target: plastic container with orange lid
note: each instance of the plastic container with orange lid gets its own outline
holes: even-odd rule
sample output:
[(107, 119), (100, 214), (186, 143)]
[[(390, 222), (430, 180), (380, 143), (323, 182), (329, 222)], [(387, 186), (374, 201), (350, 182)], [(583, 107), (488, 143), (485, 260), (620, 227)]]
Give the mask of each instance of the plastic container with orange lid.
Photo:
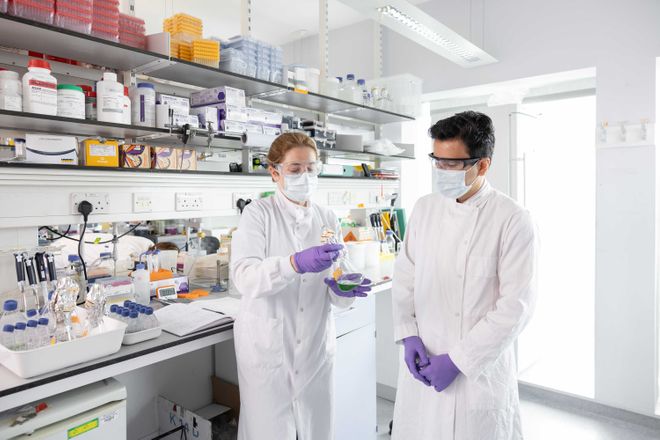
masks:
[(14, 16), (36, 21), (48, 24), (52, 24), (54, 19), (55, 5), (55, 0), (9, 0), (8, 7), (8, 13)]

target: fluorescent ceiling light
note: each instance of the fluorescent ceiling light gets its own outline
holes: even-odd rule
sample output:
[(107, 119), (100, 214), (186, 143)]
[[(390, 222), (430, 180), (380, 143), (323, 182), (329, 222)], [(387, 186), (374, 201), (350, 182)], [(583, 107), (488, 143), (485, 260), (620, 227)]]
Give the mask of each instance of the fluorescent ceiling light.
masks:
[(497, 62), (495, 58), (454, 31), (406, 0), (363, 0), (359, 1), (340, 0), (345, 3), (379, 21), (387, 27), (463, 67), (474, 67)]

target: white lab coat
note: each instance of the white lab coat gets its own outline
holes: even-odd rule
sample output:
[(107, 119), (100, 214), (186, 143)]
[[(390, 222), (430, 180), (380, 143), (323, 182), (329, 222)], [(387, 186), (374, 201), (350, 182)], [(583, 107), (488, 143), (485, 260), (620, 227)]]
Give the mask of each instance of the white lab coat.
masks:
[(340, 298), (329, 291), (323, 281), (330, 271), (300, 275), (292, 268), (289, 258), (293, 253), (320, 244), (322, 226), (328, 226), (340, 233), (337, 218), (331, 210), (314, 204), (306, 208), (293, 204), (278, 191), (274, 196), (253, 202), (245, 208), (239, 226), (232, 239), (232, 281), (242, 296), (240, 311), (234, 326), (235, 347), (241, 397), (239, 440), (295, 440), (297, 434), (299, 440), (333, 440), (333, 370), (336, 339), (331, 304), (348, 308), (354, 299)]
[(535, 228), (528, 212), (506, 196), (485, 183), (481, 190), (462, 205), (438, 194), (432, 194), (419, 200), (412, 213), (403, 249), (396, 262), (393, 286), (394, 331), (397, 342), (409, 336), (419, 335), (431, 356), (448, 353), (462, 373), (445, 391), (439, 393), (413, 378), (403, 361), (400, 370), (394, 418), (393, 440), (522, 440), (514, 346), (514, 342), (532, 315), (536, 294), (536, 256), (537, 252)]

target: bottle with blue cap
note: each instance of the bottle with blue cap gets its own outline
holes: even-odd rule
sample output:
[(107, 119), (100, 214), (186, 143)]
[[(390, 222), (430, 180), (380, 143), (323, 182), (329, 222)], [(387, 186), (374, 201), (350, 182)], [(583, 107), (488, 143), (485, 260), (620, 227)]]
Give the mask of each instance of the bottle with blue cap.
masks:
[(148, 127), (155, 127), (156, 123), (156, 92), (155, 87), (153, 84), (145, 82), (141, 82), (131, 89), (130, 93), (131, 109), (132, 115), (131, 120), (133, 125)]
[(4, 347), (11, 350), (15, 350), (15, 340), (14, 333), (15, 329), (13, 325), (9, 324), (5, 324), (2, 328), (2, 332), (0, 341)]
[(141, 329), (138, 320), (138, 316), (139, 314), (137, 310), (134, 310), (130, 312), (127, 330), (127, 333), (132, 333), (141, 331)]
[(15, 350), (21, 351), (26, 349), (26, 331), (27, 326), (25, 322), (17, 322), (14, 327), (15, 346)]
[(37, 348), (39, 348), (41, 340), (38, 333), (38, 320), (31, 319), (27, 321), (27, 326), (25, 331), (26, 341), (26, 349), (31, 350)]
[(23, 319), (18, 309), (18, 304), (16, 300), (6, 300), (3, 305), (2, 315), (0, 318), (0, 326), (5, 326), (3, 325), (9, 324), (13, 326), (18, 322), (19, 322)]
[(150, 276), (143, 263), (138, 263), (135, 270), (131, 274), (133, 281), (135, 291), (136, 303), (143, 304), (149, 304), (150, 300)]
[(159, 326), (159, 323), (156, 316), (155, 316), (153, 308), (149, 307), (148, 307), (145, 313), (147, 318), (147, 322), (148, 328), (155, 328)]
[(340, 99), (345, 101), (354, 102), (357, 88), (357, 85), (355, 79), (355, 75), (351, 73), (346, 75), (346, 79), (343, 84), (340, 94)]
[(48, 318), (43, 317), (38, 320), (38, 325), (37, 329), (40, 340), (40, 346), (45, 346), (50, 345), (52, 332), (51, 332), (49, 320)]

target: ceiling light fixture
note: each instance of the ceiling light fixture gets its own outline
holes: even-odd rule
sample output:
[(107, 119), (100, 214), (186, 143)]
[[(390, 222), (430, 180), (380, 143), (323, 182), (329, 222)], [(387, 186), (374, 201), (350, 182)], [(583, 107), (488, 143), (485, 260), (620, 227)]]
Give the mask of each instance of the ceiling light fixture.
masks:
[(421, 23), (390, 5), (377, 8), (377, 10), (380, 14), (387, 16), (406, 26), (428, 40), (436, 44), (460, 57), (469, 63), (480, 62), (479, 56), (472, 51), (442, 36), (425, 25)]
[(359, 1), (339, 0), (401, 35), (463, 67), (475, 67), (497, 62), (491, 55), (407, 0), (363, 0)]

